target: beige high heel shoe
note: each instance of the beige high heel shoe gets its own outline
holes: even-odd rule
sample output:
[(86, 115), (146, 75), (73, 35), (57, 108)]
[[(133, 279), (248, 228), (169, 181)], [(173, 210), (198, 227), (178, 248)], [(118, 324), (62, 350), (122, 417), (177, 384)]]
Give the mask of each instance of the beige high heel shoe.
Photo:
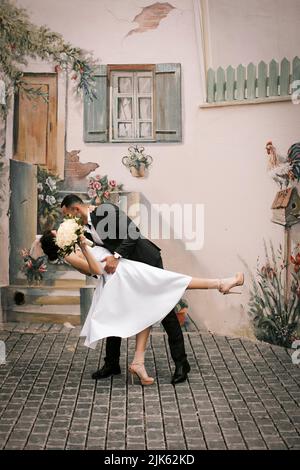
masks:
[(141, 385), (152, 385), (154, 382), (154, 378), (149, 376), (148, 375), (143, 362), (135, 362), (130, 365), (128, 369), (131, 375), (132, 384), (134, 384), (134, 376), (136, 376), (139, 378)]
[(240, 272), (235, 275), (235, 277), (222, 279), (219, 280), (219, 284), (218, 288), (219, 292), (223, 294), (223, 295), (230, 294), (241, 294), (241, 292), (233, 291), (229, 290), (237, 286), (242, 286), (244, 283), (244, 273)]

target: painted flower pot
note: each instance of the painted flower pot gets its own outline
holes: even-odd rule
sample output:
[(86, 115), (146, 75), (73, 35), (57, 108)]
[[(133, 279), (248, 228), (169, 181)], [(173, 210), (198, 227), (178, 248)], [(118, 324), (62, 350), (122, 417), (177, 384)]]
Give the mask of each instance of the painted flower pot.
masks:
[(139, 166), (139, 168), (137, 168), (133, 166), (130, 167), (130, 171), (132, 175), (132, 176), (137, 177), (144, 177), (145, 175), (145, 164), (143, 163), (142, 162)]
[(181, 326), (184, 325), (185, 321), (186, 321), (187, 309), (186, 307), (185, 307), (180, 310), (180, 311), (176, 313), (178, 319)]
[(119, 202), (119, 192), (113, 192), (115, 193), (110, 193), (109, 198), (101, 198), (98, 196), (95, 197), (94, 201), (96, 205), (100, 205), (103, 202), (109, 201), (114, 204), (118, 204)]
[(119, 202), (120, 197), (119, 192), (113, 192), (111, 193), (110, 194), (109, 201), (113, 203), (114, 204), (118, 204)]

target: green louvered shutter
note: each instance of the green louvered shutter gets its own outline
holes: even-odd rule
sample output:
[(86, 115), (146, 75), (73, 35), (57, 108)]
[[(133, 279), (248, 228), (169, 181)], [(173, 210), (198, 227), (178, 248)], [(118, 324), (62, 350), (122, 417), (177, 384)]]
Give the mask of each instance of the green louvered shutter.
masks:
[(95, 91), (98, 98), (91, 100), (85, 96), (84, 99), (84, 142), (108, 142), (108, 114), (107, 105), (107, 65), (100, 65), (95, 75)]
[(159, 142), (178, 142), (182, 140), (181, 121), (181, 64), (176, 63), (157, 64), (155, 70), (155, 82), (156, 104), (156, 119), (155, 140)]

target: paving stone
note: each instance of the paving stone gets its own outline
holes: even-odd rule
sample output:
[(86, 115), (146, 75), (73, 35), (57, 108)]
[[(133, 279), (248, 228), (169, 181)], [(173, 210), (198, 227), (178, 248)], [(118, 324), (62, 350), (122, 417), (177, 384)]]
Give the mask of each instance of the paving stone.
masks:
[(0, 370), (0, 449), (108, 449), (189, 450), (204, 449), (219, 450), (266, 449), (275, 450), (300, 448), (300, 368), (293, 365), (289, 354), (282, 348), (235, 338), (229, 338), (198, 331), (193, 323), (184, 332), (189, 360), (192, 368), (188, 381), (175, 387), (170, 384), (171, 372), (175, 368), (170, 362), (163, 330), (157, 325), (152, 330), (151, 337), (152, 341), (148, 348), (146, 366), (149, 372), (158, 378), (152, 387), (142, 387), (137, 383), (132, 386), (126, 379), (127, 354), (132, 357), (134, 350), (134, 339), (122, 340), (121, 363), (123, 373), (119, 376), (96, 382), (90, 379), (91, 374), (103, 361), (102, 341), (95, 350), (88, 351), (79, 337), (80, 327), (70, 331), (61, 325), (21, 324), (0, 324), (0, 337), (6, 341), (8, 361)]

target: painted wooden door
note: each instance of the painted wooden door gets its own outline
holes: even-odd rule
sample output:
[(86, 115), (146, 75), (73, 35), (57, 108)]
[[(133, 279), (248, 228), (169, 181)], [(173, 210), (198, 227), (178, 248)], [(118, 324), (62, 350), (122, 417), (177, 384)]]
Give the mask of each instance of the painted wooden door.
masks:
[(57, 171), (57, 79), (55, 74), (25, 74), (24, 79), (28, 84), (28, 88), (40, 89), (44, 93), (48, 94), (47, 101), (42, 97), (36, 97), (22, 91), (20, 93), (16, 100), (15, 114), (16, 118), (15, 152), (14, 159), (30, 163), (42, 165), (55, 172)]

